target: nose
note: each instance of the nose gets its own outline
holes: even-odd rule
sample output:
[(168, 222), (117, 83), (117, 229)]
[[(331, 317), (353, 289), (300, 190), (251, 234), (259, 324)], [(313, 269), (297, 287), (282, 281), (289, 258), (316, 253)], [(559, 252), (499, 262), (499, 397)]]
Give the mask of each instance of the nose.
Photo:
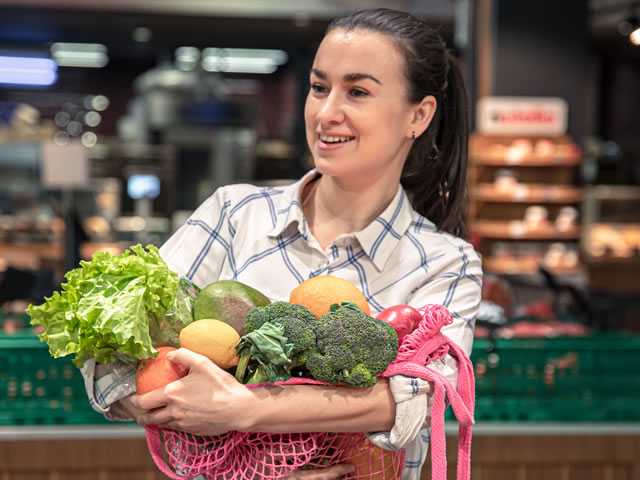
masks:
[(318, 121), (323, 124), (328, 125), (339, 123), (344, 120), (344, 113), (342, 107), (342, 103), (339, 97), (339, 92), (333, 90), (329, 95), (325, 97), (317, 114)]

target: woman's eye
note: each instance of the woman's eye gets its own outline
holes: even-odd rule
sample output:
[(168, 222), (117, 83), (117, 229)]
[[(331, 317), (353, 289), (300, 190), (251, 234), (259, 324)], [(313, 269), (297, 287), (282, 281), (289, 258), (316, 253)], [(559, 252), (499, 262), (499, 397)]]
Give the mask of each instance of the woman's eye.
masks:
[(359, 88), (352, 88), (350, 92), (351, 95), (355, 97), (363, 97), (368, 95), (368, 92)]
[(327, 91), (327, 90), (323, 85), (317, 84), (311, 84), (311, 90), (316, 93), (323, 93)]

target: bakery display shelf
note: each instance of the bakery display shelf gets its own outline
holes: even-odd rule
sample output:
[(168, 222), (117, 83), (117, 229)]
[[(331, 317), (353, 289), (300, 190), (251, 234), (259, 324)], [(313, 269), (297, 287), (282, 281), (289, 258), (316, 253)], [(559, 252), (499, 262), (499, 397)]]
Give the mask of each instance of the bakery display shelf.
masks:
[(585, 254), (584, 257), (584, 261), (586, 264), (595, 266), (600, 265), (614, 265), (622, 267), (626, 269), (631, 268), (640, 268), (640, 255), (636, 255), (629, 257), (623, 257), (610, 255), (596, 256)]
[(542, 157), (534, 156), (528, 156), (521, 158), (512, 159), (494, 155), (489, 153), (479, 153), (470, 154), (470, 160), (472, 164), (487, 166), (502, 166), (509, 167), (513, 166), (532, 167), (551, 167), (556, 166), (560, 167), (577, 166), (582, 163), (582, 159), (579, 155), (567, 156)]
[[(25, 268), (34, 268), (42, 262), (51, 262), (55, 264), (61, 263), (64, 259), (64, 245), (60, 242), (56, 243), (0, 243), (0, 273), (4, 272), (9, 265)], [(105, 251), (115, 255), (122, 253), (129, 246), (121, 243), (107, 242), (85, 242), (80, 247), (80, 253), (82, 258), (86, 260), (90, 260), (92, 255), (98, 251)]]
[(497, 202), (526, 203), (574, 204), (581, 202), (583, 197), (583, 191), (581, 188), (562, 185), (528, 184), (519, 183), (512, 188), (506, 189), (499, 189), (490, 183), (479, 183), (472, 187), (471, 196), (474, 201)]
[(512, 221), (490, 220), (478, 220), (471, 223), (471, 231), (485, 238), (502, 239), (548, 240), (576, 240), (580, 238), (580, 227), (574, 226), (566, 230), (558, 230), (553, 223), (548, 222), (538, 225), (532, 226), (523, 221), (518, 220)]
[(64, 247), (62, 243), (0, 243), (0, 256), (5, 255), (10, 256), (15, 253), (16, 254), (26, 251), (41, 258), (56, 260), (61, 260), (64, 255)]
[[(483, 269), (485, 273), (489, 273), (501, 275), (534, 275), (538, 274), (541, 263), (539, 259), (527, 258), (507, 258), (483, 257)], [(584, 272), (584, 265), (580, 263), (570, 266), (553, 266), (545, 265), (545, 269), (555, 275), (574, 275)]]

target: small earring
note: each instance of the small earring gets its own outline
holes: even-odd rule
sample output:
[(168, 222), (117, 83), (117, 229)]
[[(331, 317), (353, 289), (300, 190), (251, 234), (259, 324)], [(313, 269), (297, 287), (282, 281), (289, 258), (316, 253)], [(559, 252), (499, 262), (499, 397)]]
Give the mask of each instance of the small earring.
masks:
[(416, 136), (415, 131), (412, 131), (412, 135), (411, 139), (414, 140), (415, 140)]

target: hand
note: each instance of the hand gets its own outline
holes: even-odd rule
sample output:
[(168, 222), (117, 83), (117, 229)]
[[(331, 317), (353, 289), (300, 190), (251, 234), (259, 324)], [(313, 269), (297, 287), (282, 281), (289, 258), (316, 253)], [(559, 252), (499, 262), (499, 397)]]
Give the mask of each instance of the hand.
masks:
[(250, 415), (253, 405), (253, 398), (249, 389), (240, 383), (230, 374), (217, 366), (207, 358), (184, 348), (181, 348), (166, 355), (169, 360), (189, 368), (188, 375), (163, 387), (142, 395), (134, 395), (129, 398), (133, 408), (145, 410), (144, 414), (137, 416), (136, 420), (142, 425), (149, 424), (157, 425), (162, 428), (184, 431), (197, 435), (217, 435), (251, 426)]
[(131, 395), (123, 399), (116, 403), (114, 406), (119, 409), (123, 411), (129, 417), (137, 422), (139, 422), (140, 417), (145, 413), (145, 411), (137, 408), (133, 405), (132, 400), (133, 395)]
[(313, 470), (296, 470), (284, 478), (284, 480), (333, 480), (341, 478), (346, 474), (355, 472), (355, 466), (348, 464), (339, 464), (330, 467)]

